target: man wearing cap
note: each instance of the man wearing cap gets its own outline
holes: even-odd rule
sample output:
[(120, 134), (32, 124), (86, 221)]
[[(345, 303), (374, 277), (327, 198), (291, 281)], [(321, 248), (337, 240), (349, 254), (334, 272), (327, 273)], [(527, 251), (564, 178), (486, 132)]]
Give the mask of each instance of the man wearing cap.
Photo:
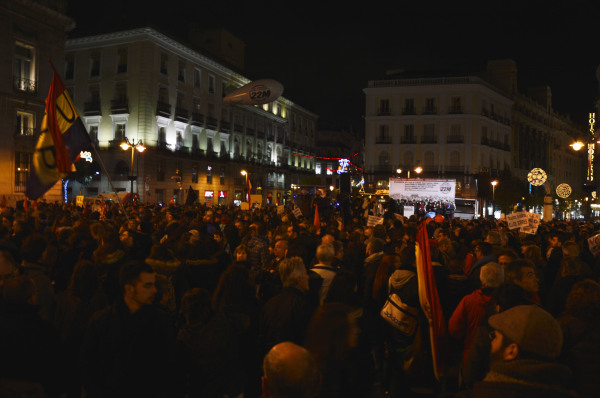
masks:
[(538, 306), (533, 304), (517, 306), (490, 317), (488, 322), (494, 330), (491, 334), (491, 340), (490, 370), (483, 381), (475, 384), (472, 397), (574, 397), (565, 387), (571, 376), (571, 372), (568, 367), (555, 362), (561, 351), (563, 338), (559, 323), (549, 313)]

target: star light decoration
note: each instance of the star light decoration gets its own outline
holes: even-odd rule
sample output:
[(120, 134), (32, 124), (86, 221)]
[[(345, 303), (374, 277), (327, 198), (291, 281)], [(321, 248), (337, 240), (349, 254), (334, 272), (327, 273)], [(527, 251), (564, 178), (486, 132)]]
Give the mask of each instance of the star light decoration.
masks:
[(539, 168), (533, 168), (528, 174), (527, 178), (530, 184), (536, 186), (540, 186), (544, 184), (546, 182), (547, 178), (545, 171)]
[(569, 197), (572, 192), (571, 186), (565, 183), (562, 183), (557, 186), (556, 191), (557, 195), (561, 198), (565, 198)]

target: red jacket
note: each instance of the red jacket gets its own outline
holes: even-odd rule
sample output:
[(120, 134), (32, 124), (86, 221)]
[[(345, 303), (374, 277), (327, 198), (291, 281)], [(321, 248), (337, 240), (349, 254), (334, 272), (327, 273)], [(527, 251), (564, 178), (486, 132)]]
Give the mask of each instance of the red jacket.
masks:
[(464, 345), (463, 362), (465, 361), (476, 330), (485, 316), (486, 304), (491, 300), (491, 289), (486, 289), (485, 294), (481, 288), (465, 296), (460, 302), (449, 320), (448, 330), (450, 335), (457, 340), (462, 340)]

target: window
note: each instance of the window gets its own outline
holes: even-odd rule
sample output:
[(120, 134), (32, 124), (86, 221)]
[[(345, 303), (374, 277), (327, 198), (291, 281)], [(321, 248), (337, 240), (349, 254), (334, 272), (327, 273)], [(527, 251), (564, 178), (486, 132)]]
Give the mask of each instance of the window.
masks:
[(66, 80), (70, 80), (74, 78), (74, 69), (75, 67), (74, 62), (74, 58), (73, 54), (68, 54), (65, 59), (65, 71), (64, 75)]
[(29, 172), (31, 165), (32, 153), (24, 152), (15, 152), (15, 190), (20, 192), (24, 191), (27, 181), (29, 177)]
[(207, 166), (207, 170), (206, 181), (207, 184), (212, 184), (212, 166), (208, 165), (210, 166)]
[(33, 114), (25, 112), (17, 111), (16, 130), (16, 134), (22, 136), (33, 136), (34, 132), (34, 119)]
[(390, 106), (389, 99), (381, 99), (380, 101), (379, 112), (377, 112), (381, 115), (389, 115), (390, 113)]
[(202, 73), (201, 69), (197, 68), (195, 68), (194, 71), (194, 87), (198, 89), (202, 88), (201, 87), (201, 83)]
[(406, 100), (405, 98), (403, 113), (406, 114), (415, 114), (415, 106), (414, 99), (412, 98), (407, 98)]
[(34, 47), (21, 42), (17, 41), (15, 46), (14, 75), (14, 87), (19, 90), (32, 93), (37, 92), (35, 62), (36, 64), (35, 55), (35, 51)]
[(321, 164), (320, 162), (316, 162), (315, 165), (315, 174), (316, 174), (320, 175), (321, 173)]
[(436, 112), (435, 98), (427, 98), (425, 104), (424, 114), (425, 113), (429, 114), (433, 113), (437, 113)]
[(381, 125), (379, 129), (379, 134), (377, 138), (376, 143), (381, 144), (390, 144), (391, 140), (389, 130), (389, 126), (387, 125)]
[(127, 71), (128, 52), (126, 48), (121, 48), (117, 50), (118, 65), (117, 63), (117, 73), (126, 73)]
[(100, 76), (100, 53), (101, 52), (97, 51), (92, 53), (90, 57), (90, 77), (96, 77)]
[(221, 87), (222, 93), (222, 97), (225, 97), (227, 94), (227, 86), (226, 82), (222, 82)]
[(198, 163), (194, 163), (192, 164), (191, 173), (191, 177), (192, 183), (198, 183)]
[(433, 124), (425, 124), (424, 127), (424, 136), (425, 142), (435, 142), (435, 125)]
[(221, 168), (220, 175), (220, 185), (225, 185), (225, 169), (223, 168)]
[(128, 97), (127, 94), (127, 83), (125, 82), (118, 82), (115, 87), (115, 99), (121, 103), (122, 102), (126, 102)]
[(161, 53), (160, 56), (160, 73), (164, 75), (167, 75), (168, 73), (168, 54), (164, 53)]
[(389, 155), (387, 151), (381, 151), (379, 155), (379, 166), (382, 168), (387, 168), (389, 165)]
[(95, 143), (98, 143), (98, 126), (96, 125), (91, 125), (93, 126), (89, 126), (88, 130), (91, 141)]
[(115, 125), (115, 140), (118, 141), (124, 141), (126, 136), (126, 124), (124, 123), (119, 123)]
[(327, 175), (332, 175), (333, 164), (331, 163), (327, 163), (326, 174)]
[(178, 80), (181, 82), (185, 82), (185, 72), (186, 66), (185, 61), (181, 60), (179, 60), (178, 65)]
[(450, 113), (460, 113), (462, 112), (461, 99), (460, 97), (452, 97), (451, 101), (452, 103), (450, 110)]
[(404, 135), (402, 141), (405, 143), (413, 143), (415, 142), (414, 125), (405, 125), (404, 128)]
[(163, 158), (157, 160), (157, 181), (164, 181), (165, 179), (165, 174), (166, 164), (165, 159), (161, 159)]
[(214, 94), (216, 89), (216, 80), (214, 75), (209, 75), (209, 85), (208, 90), (210, 94)]

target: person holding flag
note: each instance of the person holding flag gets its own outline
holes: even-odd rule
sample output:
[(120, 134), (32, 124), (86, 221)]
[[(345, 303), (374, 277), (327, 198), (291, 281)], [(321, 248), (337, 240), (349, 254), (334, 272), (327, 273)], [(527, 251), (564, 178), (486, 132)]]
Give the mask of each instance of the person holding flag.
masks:
[(91, 141), (84, 125), (76, 110), (72, 100), (65, 88), (56, 70), (52, 64), (53, 72), (53, 77), (46, 102), (45, 113), (41, 127), (41, 131), (32, 160), (32, 170), (26, 188), (26, 197), (32, 200), (36, 200), (46, 192), (59, 180), (63, 178), (72, 171), (72, 165), (82, 150), (89, 148)]

